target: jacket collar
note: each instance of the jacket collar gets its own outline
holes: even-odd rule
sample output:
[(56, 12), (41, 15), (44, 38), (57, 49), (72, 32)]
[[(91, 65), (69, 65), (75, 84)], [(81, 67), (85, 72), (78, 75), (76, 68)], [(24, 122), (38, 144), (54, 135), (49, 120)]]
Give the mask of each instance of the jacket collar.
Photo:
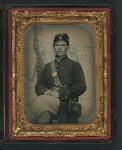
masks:
[(55, 57), (56, 62), (59, 62), (68, 58), (68, 56), (66, 55), (62, 57), (56, 56)]

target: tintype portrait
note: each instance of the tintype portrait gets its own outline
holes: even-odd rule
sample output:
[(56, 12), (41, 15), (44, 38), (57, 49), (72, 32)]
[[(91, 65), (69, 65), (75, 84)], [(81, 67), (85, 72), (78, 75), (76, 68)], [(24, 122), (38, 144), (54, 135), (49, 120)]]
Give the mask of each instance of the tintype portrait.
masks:
[(9, 24), (8, 26), (10, 30), (9, 35), (9, 104), (9, 135), (10, 139), (32, 139), (36, 140), (41, 139), (49, 140), (54, 139), (84, 139), (82, 138), (91, 139), (109, 138), (111, 136), (110, 111), (110, 46), (110, 37), (109, 28), (110, 24), (109, 15), (109, 9), (79, 9), (48, 9), (19, 9), (9, 9)]
[(58, 122), (69, 123), (73, 122), (75, 123), (79, 122), (90, 121), (94, 117), (95, 113), (95, 81), (94, 74), (95, 70), (94, 43), (94, 36), (93, 31), (88, 25), (84, 25), (35, 25), (28, 27), (25, 33), (25, 65), (25, 77), (26, 81), (25, 92), (27, 96), (25, 99), (25, 103), (27, 115), (27, 118), (31, 121), (35, 123), (49, 123), (53, 122), (58, 123)]

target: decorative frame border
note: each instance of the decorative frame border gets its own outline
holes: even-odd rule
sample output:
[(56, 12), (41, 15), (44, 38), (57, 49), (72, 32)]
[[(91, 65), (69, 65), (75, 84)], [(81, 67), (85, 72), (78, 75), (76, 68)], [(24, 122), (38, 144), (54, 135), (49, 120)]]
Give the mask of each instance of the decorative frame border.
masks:
[(4, 15), (2, 10), (2, 6), (0, 4), (0, 29), (1, 37), (3, 37), (3, 38), (0, 39), (0, 69), (1, 67), (0, 72), (0, 144), (3, 144), (4, 140), (4, 131), (5, 133), (4, 123), (5, 119), (4, 121), (4, 113), (5, 107), (4, 103), (5, 103), (3, 96), (4, 98), (4, 93), (3, 93), (5, 89), (4, 88), (4, 73), (5, 75), (4, 70), (4, 66), (3, 68), (4, 62), (4, 43), (3, 45), (4, 41), (4, 36), (5, 36), (4, 31), (5, 30), (4, 23), (5, 23), (4, 20)]
[[(9, 89), (9, 138), (12, 140), (70, 140), (93, 139), (111, 139), (111, 89), (110, 84), (111, 86), (110, 63), (110, 9), (106, 8), (69, 8), (71, 9), (65, 8), (14, 8), (9, 10), (8, 15), (9, 22), (8, 20), (9, 37), (9, 41), (8, 45), (9, 49), (9, 69), (8, 71)], [(57, 24), (66, 23), (86, 23), (94, 29), (95, 35), (95, 44), (96, 66), (96, 108), (97, 114), (94, 120), (90, 123), (83, 123), (63, 125), (62, 124), (58, 125), (36, 125), (31, 123), (27, 121), (24, 112), (24, 82), (20, 82), (24, 80), (24, 56), (23, 51), (24, 53), (23, 46), (24, 46), (23, 37), (24, 32), (27, 26), (34, 23), (54, 23), (55, 21)]]

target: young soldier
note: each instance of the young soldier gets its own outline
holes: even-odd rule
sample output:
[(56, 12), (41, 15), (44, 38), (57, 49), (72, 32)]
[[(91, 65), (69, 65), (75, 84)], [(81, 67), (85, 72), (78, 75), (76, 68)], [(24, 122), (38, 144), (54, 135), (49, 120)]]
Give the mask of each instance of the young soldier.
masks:
[(83, 94), (86, 90), (86, 85), (83, 71), (81, 65), (77, 62), (68, 58), (67, 53), (67, 52), (69, 48), (69, 37), (66, 32), (61, 34), (57, 34), (54, 39), (53, 43), (53, 47), (55, 52), (55, 60), (45, 65), (42, 71), (41, 71), (39, 79), (38, 78), (37, 83), (35, 86), (35, 91), (38, 97), (37, 98), (31, 106), (31, 110), (33, 114), (33, 118), (31, 120), (32, 122), (39, 123), (46, 123), (53, 122), (52, 120), (52, 116), (57, 116), (58, 123), (59, 122), (78, 122), (78, 118), (73, 116), (68, 113), (68, 106), (69, 100), (77, 101), (79, 96)]

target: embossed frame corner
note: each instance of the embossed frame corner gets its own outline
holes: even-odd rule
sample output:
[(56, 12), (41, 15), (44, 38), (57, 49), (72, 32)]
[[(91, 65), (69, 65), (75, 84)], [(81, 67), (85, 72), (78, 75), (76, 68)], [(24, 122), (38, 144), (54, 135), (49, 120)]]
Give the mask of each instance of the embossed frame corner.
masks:
[[(110, 84), (111, 80), (110, 69), (110, 10), (107, 8), (72, 8), (70, 9), (60, 8), (14, 8), (9, 10), (8, 14), (9, 24), (8, 22), (9, 34), (9, 70), (9, 138), (12, 140), (58, 140), (71, 140), (94, 139), (109, 139), (111, 136), (111, 120), (110, 116), (111, 112), (111, 91)], [(89, 123), (67, 124), (52, 124), (54, 125), (46, 124), (34, 124), (29, 122), (26, 118), (24, 111), (24, 33), (26, 28), (34, 23), (45, 24), (87, 24), (93, 29), (95, 37), (94, 41), (95, 43), (95, 55), (96, 77), (96, 115), (94, 119)]]

